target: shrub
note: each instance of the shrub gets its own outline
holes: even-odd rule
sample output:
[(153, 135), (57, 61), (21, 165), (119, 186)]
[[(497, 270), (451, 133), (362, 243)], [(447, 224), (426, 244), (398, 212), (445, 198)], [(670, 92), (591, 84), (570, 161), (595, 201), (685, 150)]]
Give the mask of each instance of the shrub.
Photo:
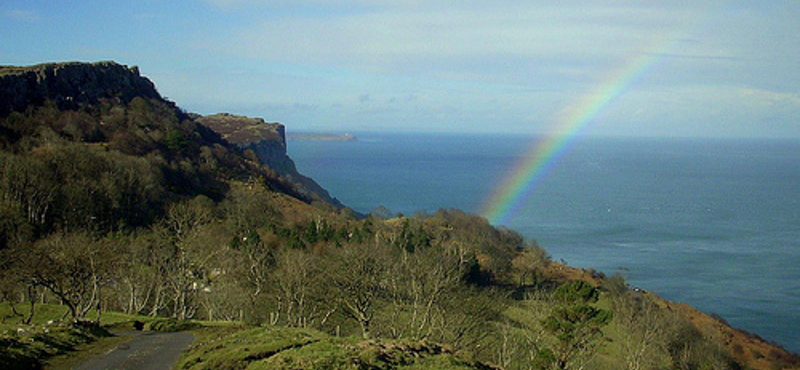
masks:
[(176, 332), (195, 329), (200, 327), (200, 325), (194, 322), (190, 321), (179, 320), (171, 318), (165, 319), (157, 320), (150, 322), (144, 326), (147, 330), (159, 332)]

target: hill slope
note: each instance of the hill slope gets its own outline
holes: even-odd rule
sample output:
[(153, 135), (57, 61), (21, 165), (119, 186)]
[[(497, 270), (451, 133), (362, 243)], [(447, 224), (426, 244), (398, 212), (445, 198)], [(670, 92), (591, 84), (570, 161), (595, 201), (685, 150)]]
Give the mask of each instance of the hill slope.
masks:
[[(84, 321), (91, 309), (116, 310), (131, 314), (190, 319), (223, 320), (262, 326), (295, 328), (287, 331), (251, 328), (219, 338), (225, 345), (204, 342), (195, 348), (200, 354), (187, 367), (209, 361), (230, 346), (232, 356), (258, 367), (308, 368), (328, 363), (345, 368), (468, 368), (490, 363), (506, 369), (631, 368), (696, 368), (739, 369), (798, 368), (799, 358), (687, 307), (666, 302), (656, 296), (631, 289), (619, 278), (570, 268), (553, 262), (542, 248), (511, 230), (491, 226), (486, 219), (454, 210), (386, 220), (372, 217), (360, 218), (297, 173), (286, 153), (283, 125), (230, 115), (203, 117), (185, 113), (159, 95), (136, 69), (107, 62), (92, 64), (71, 63), (0, 68), (5, 96), (0, 126), (0, 300), (36, 307), (41, 301), (60, 304), (72, 320)], [(269, 347), (255, 355), (255, 348), (238, 346), (250, 337), (269, 336), (264, 345), (290, 337), (278, 355)], [(292, 337), (318, 339), (301, 346)], [(31, 321), (23, 315), (13, 320)]]
[[(257, 157), (247, 158), (242, 150), (202, 124), (197, 116), (187, 114), (159, 95), (151, 81), (139, 75), (138, 70), (110, 62), (45, 64), (28, 67), (0, 67), (0, 147), (5, 181), (3, 185), (4, 198), (26, 212), (19, 214), (29, 225), (14, 223), (6, 226), (6, 234), (18, 231), (39, 235), (55, 229), (63, 229), (68, 222), (71, 228), (107, 230), (148, 225), (167, 209), (165, 200), (186, 198), (201, 195), (217, 200), (222, 199), (228, 190), (230, 181), (257, 179), (274, 190), (308, 203), (319, 201), (342, 209), (341, 204), (311, 180), (287, 169), (285, 165), (268, 160), (261, 164)], [(260, 146), (291, 165), (291, 161), (285, 154), (285, 142), (263, 141)], [(91, 196), (79, 192), (75, 187), (80, 185), (91, 189)], [(80, 168), (67, 166), (67, 162), (83, 164)], [(104, 178), (106, 183), (101, 184), (95, 181)]]
[(209, 116), (198, 117), (196, 121), (221, 135), (223, 139), (245, 152), (252, 151), (257, 157), (259, 161), (276, 171), (279, 175), (294, 183), (301, 185), (301, 189), (305, 191), (304, 195), (310, 198), (317, 197), (338, 207), (342, 207), (338, 200), (330, 196), (330, 194), (312, 179), (299, 173), (292, 159), (288, 156), (287, 151), (285, 126), (279, 123), (266, 123), (263, 119), (225, 114), (218, 114)]

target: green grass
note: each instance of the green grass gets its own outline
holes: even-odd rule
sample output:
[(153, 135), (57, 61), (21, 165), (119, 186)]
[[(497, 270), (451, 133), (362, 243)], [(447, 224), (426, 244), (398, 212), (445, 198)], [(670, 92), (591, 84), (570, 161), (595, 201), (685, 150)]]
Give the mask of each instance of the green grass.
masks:
[(292, 347), (262, 360), (250, 363), (246, 370), (318, 370), (333, 369), (348, 370), (371, 369), (377, 370), (404, 369), (424, 370), (439, 369), (466, 370), (480, 368), (477, 364), (459, 358), (443, 347), (431, 343), (396, 340), (367, 341), (356, 337), (337, 338), (333, 337), (329, 337), (306, 345)]
[[(103, 311), (100, 317), (100, 322), (102, 326), (113, 329), (119, 328), (128, 330), (128, 326), (132, 331), (132, 322), (138, 320), (144, 322), (149, 322), (155, 319), (149, 316), (131, 315), (119, 312)], [(31, 321), (31, 326), (42, 326), (53, 320), (69, 319), (68, 315), (64, 315), (69, 311), (66, 306), (51, 304), (36, 304), (33, 318)], [(0, 334), (26, 327), (22, 322), (24, 318), (14, 314), (10, 304), (7, 301), (0, 303)], [(16, 307), (17, 312), (25, 316), (29, 314), (30, 306), (26, 304), (20, 305), (19, 303)], [(95, 310), (91, 310), (85, 317), (93, 320), (97, 318), (97, 314)]]
[(42, 360), (73, 351), (80, 345), (92, 342), (100, 338), (110, 336), (108, 332), (101, 328), (66, 326), (52, 326), (50, 327), (28, 327), (25, 331), (14, 332), (0, 336), (0, 368), (8, 370), (15, 369), (24, 369), (39, 368)]
[[(15, 315), (9, 303), (4, 302), (0, 304), (0, 330), (4, 332), (9, 329), (15, 329), (22, 325), (23, 317), (28, 315), (30, 308), (28, 304), (19, 304), (15, 306), (17, 311), (24, 316), (19, 316)], [(44, 325), (50, 320), (59, 320), (67, 311), (66, 306), (47, 304), (36, 304), (34, 314), (31, 323), (33, 325)]]
[(250, 363), (273, 355), (288, 348), (305, 345), (318, 340), (325, 335), (312, 331), (306, 331), (275, 328), (248, 328), (224, 327), (207, 328), (197, 331), (198, 338), (197, 343), (179, 362), (179, 369), (242, 369)]
[(460, 370), (480, 368), (482, 367), (470, 364), (460, 360), (451, 355), (439, 355), (441, 356), (430, 357), (421, 359), (415, 363), (401, 368), (405, 370), (427, 370), (431, 369), (444, 370)]
[[(23, 324), (23, 318), (29, 314), (30, 307), (26, 305), (16, 305), (17, 312), (23, 316), (16, 315), (7, 301), (0, 304), (0, 369), (29, 369), (43, 367), (50, 369), (63, 369), (103, 352), (129, 339), (129, 338), (114, 337), (105, 329), (122, 330), (133, 330), (133, 322), (137, 320), (145, 322), (153, 321), (150, 317), (132, 315), (116, 312), (103, 312), (99, 318), (103, 327), (79, 326), (49, 323), (63, 318), (67, 309), (65, 306), (50, 304), (37, 304), (30, 325)], [(97, 315), (95, 311), (88, 313), (87, 318), (97, 319)]]
[(153, 319), (151, 318), (149, 322), (147, 322), (144, 328), (146, 330), (160, 332), (174, 332), (187, 331), (200, 328), (202, 326), (199, 322), (193, 321), (182, 321), (171, 318), (161, 318)]
[[(146, 330), (169, 331), (191, 330), (197, 338), (195, 344), (182, 356), (176, 368), (187, 370), (213, 369), (217, 370), (318, 369), (393, 369), (424, 370), (429, 369), (462, 370), (482, 368), (481, 364), (474, 364), (457, 356), (445, 347), (422, 342), (380, 340), (366, 341), (359, 337), (335, 337), (313, 330), (278, 327), (247, 327), (228, 322), (181, 322), (169, 319), (144, 317), (105, 311), (101, 317), (102, 325), (119, 330), (133, 330), (132, 322), (138, 320), (146, 323)], [(58, 305), (37, 305), (32, 326), (21, 325), (22, 318), (13, 314), (7, 302), (0, 305), (0, 369), (9, 370), (38, 368), (51, 369), (69, 368), (104, 352), (130, 339), (125, 337), (114, 337), (102, 328), (80, 328), (64, 325), (47, 325), (48, 321), (61, 318), (66, 308)], [(20, 306), (17, 311), (28, 310)]]
[(177, 368), (184, 370), (216, 369), (225, 370), (239, 369), (254, 370), (295, 370), (332, 369), (346, 370), (369, 369), (379, 370), (386, 369), (426, 370), (430, 369), (463, 370), (481, 368), (481, 366), (459, 358), (444, 347), (434, 344), (396, 340), (382, 340), (368, 341), (358, 337), (335, 337), (313, 330), (278, 327), (254, 327), (248, 328), (219, 327), (202, 329), (195, 331), (198, 338), (195, 345), (182, 357)]

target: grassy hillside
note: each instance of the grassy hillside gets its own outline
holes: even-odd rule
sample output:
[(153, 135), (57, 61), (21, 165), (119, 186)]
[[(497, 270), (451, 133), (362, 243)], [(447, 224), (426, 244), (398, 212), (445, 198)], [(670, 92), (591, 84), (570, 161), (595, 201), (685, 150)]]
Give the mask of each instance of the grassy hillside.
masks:
[(438, 369), (445, 370), (492, 369), (487, 365), (464, 359), (454, 354), (451, 348), (421, 341), (383, 340), (366, 340), (355, 337), (334, 337), (314, 330), (276, 327), (262, 327), (245, 329), (208, 329), (201, 331), (202, 337), (181, 360), (177, 368), (188, 370), (213, 369), (246, 369), (250, 370), (263, 369), (354, 369)]
[[(68, 99), (76, 81), (95, 72), (82, 66), (70, 77), (69, 89), (38, 89), (41, 99), (0, 118), (0, 302), (34, 308), (36, 315), (6, 313), (1, 358), (10, 366), (32, 356), (61, 353), (59, 340), (51, 350), (38, 347), (50, 340), (42, 324), (52, 318), (54, 306), (67, 322), (96, 322), (96, 309), (155, 320), (154, 328), (187, 329), (187, 319), (235, 323), (236, 327), (209, 329), (180, 365), (187, 369), (211, 368), (292, 369), (318, 368), (421, 369), (427, 368), (580, 369), (791, 369), (800, 363), (796, 356), (687, 307), (667, 302), (652, 294), (630, 289), (622, 279), (553, 263), (545, 250), (510, 229), (492, 227), (486, 219), (455, 210), (388, 219), (376, 215), (365, 218), (332, 204), (229, 143), (188, 114), (158, 96), (132, 94), (129, 86), (152, 86), (135, 73), (117, 78), (126, 94), (95, 84), (84, 99)], [(15, 326), (25, 324), (37, 337), (20, 336)]]

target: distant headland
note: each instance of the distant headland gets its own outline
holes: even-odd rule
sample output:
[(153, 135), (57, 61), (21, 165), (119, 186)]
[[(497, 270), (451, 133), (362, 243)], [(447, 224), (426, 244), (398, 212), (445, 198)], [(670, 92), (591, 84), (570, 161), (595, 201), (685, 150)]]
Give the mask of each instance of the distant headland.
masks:
[(288, 141), (340, 141), (344, 142), (357, 141), (357, 137), (349, 133), (341, 134), (326, 133), (312, 132), (289, 132), (286, 137)]

